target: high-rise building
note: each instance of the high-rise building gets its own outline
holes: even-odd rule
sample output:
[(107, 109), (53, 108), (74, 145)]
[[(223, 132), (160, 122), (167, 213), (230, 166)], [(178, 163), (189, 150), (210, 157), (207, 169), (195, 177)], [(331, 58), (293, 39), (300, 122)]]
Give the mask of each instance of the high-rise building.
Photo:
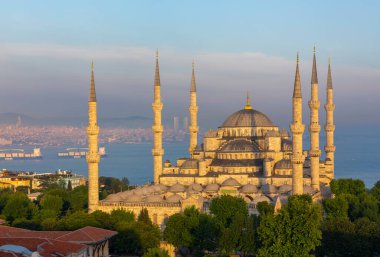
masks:
[(173, 119), (173, 128), (175, 132), (178, 132), (179, 130), (179, 117), (175, 116)]
[(188, 129), (189, 125), (188, 117), (184, 117), (183, 120), (183, 130), (186, 131)]

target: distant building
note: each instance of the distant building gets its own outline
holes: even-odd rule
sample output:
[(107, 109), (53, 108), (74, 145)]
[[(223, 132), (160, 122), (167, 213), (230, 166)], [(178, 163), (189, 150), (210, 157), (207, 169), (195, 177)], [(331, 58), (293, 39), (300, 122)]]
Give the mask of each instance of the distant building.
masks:
[(109, 239), (117, 234), (117, 232), (93, 227), (88, 226), (74, 231), (35, 231), (0, 225), (0, 256), (12, 256), (35, 257), (91, 257), (109, 257)]
[(186, 131), (188, 130), (189, 126), (188, 117), (184, 117), (183, 120), (183, 130)]
[(179, 128), (179, 117), (175, 116), (173, 119), (173, 128), (175, 132), (178, 132)]

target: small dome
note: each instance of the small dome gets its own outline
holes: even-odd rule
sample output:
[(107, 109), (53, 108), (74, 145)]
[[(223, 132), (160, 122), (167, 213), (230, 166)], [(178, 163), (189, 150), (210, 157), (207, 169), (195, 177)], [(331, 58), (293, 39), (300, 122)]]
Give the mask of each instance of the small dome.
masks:
[(280, 137), (280, 132), (276, 131), (271, 131), (273, 130), (269, 131), (264, 135), (267, 137)]
[(208, 184), (204, 190), (206, 192), (215, 192), (219, 190), (219, 185), (217, 184)]
[(286, 184), (282, 185), (279, 187), (278, 193), (282, 194), (286, 194), (291, 192), (292, 190), (292, 185)]
[(266, 202), (270, 203), (271, 201), (272, 200), (268, 197), (264, 195), (260, 196), (256, 196), (258, 197), (254, 198), (253, 202), (257, 204), (257, 203), (262, 202)]
[(258, 191), (258, 187), (256, 185), (250, 184), (246, 184), (248, 185), (243, 185), (245, 186), (241, 187), (240, 192), (245, 193), (257, 193)]
[(155, 203), (162, 202), (164, 201), (162, 197), (158, 195), (151, 195), (153, 196), (148, 196), (145, 200), (146, 202), (151, 203)]
[(114, 194), (110, 194), (112, 195), (108, 195), (105, 200), (106, 201), (121, 201), (122, 199), (120, 195)]
[(265, 194), (275, 194), (277, 192), (277, 188), (274, 186), (270, 184), (265, 184), (261, 186), (261, 191)]
[(236, 187), (240, 186), (240, 183), (236, 180), (233, 178), (229, 178), (225, 180), (222, 184), (222, 186), (229, 186)]
[(172, 203), (174, 203), (179, 202), (183, 200), (181, 196), (176, 194), (172, 195), (167, 198), (167, 202)]
[(227, 118), (224, 122), (222, 126), (223, 127), (275, 127), (275, 126), (271, 120), (264, 114), (256, 110), (252, 109), (243, 109), (239, 111), (234, 113)]
[(292, 164), (290, 159), (283, 159), (279, 161), (275, 164), (274, 168), (277, 169), (292, 169)]
[(182, 169), (198, 169), (198, 160), (194, 159), (188, 159), (179, 167)]
[(152, 185), (152, 190), (153, 188), (154, 192), (158, 193), (165, 192), (167, 191), (167, 187), (161, 184), (157, 184), (153, 186)]
[(123, 198), (123, 200), (127, 198), (134, 193), (131, 191), (126, 191), (119, 193), (119, 194), (121, 198), (122, 200)]
[(203, 188), (200, 184), (195, 183), (191, 185), (188, 187), (188, 190), (191, 190), (196, 192), (200, 192), (204, 189)]
[(136, 195), (134, 194), (130, 196), (125, 200), (128, 202), (142, 202), (143, 200), (143, 199), (140, 195)]
[(178, 183), (170, 187), (169, 191), (172, 192), (184, 192), (185, 190), (185, 186), (181, 184)]
[(251, 141), (244, 139), (238, 139), (229, 142), (222, 146), (222, 148), (217, 152), (259, 152), (260, 150), (258, 146)]
[(143, 188), (137, 188), (133, 190), (132, 191), (134, 195), (143, 195), (144, 193), (144, 192)]

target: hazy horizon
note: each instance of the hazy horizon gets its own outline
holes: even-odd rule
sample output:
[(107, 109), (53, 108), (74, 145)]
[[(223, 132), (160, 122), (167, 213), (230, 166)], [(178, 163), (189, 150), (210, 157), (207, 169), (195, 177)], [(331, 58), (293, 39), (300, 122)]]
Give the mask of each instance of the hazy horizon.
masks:
[(195, 60), (200, 126), (206, 128), (219, 126), (226, 117), (244, 106), (246, 92), (250, 91), (253, 107), (268, 115), (279, 126), (288, 128), (291, 118), (291, 100), (294, 78), (296, 53), (300, 52), (300, 64), (304, 106), (304, 124), (308, 122), (312, 50), (316, 44), (321, 106), (321, 124), (323, 124), (328, 57), (332, 58), (332, 73), (336, 107), (335, 124), (360, 124), (370, 126), (380, 125), (380, 116), (377, 112), (380, 107), (380, 62), (376, 55), (380, 41), (379, 15), (380, 3), (373, 1), (360, 2), (346, 1), (342, 3), (329, 1), (314, 3), (298, 2), (286, 3), (279, 1), (267, 3), (255, 1), (241, 1), (237, 4), (226, 1), (211, 2), (197, 1), (192, 2), (156, 1), (113, 1), (109, 4), (101, 1), (73, 1), (69, 4), (57, 2), (35, 1), (31, 2), (4, 2), (0, 11), (0, 88), (0, 113), (20, 113), (35, 117), (86, 117), (91, 59), (95, 60), (95, 76), (98, 104), (99, 118), (108, 118), (138, 116), (151, 117), (152, 89), (156, 47), (160, 52), (160, 66), (164, 118), (169, 121), (174, 116), (187, 116), (191, 68), (191, 61)]

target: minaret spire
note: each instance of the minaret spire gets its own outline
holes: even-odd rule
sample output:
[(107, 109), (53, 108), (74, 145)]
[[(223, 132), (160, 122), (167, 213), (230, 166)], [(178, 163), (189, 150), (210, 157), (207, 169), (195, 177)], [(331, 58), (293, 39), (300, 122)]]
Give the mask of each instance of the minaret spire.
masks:
[(295, 78), (293, 94), (292, 105), (292, 118), (292, 125), (291, 123), (290, 128), (292, 135), (292, 158), (291, 156), (292, 164), (292, 194), (303, 194), (303, 165), (305, 157), (303, 153), (303, 139), (302, 139), (305, 126), (302, 121), (302, 96), (300, 76), (299, 69), (299, 56), (297, 52), (297, 57)]
[(94, 65), (92, 61), (91, 68), (91, 73), (90, 92), (88, 106), (88, 116), (89, 120), (87, 129), (88, 141), (88, 152), (86, 158), (88, 165), (88, 179), (89, 183), (88, 198), (88, 210), (90, 213), (96, 210), (98, 205), (99, 199), (98, 165), (100, 160), (100, 156), (98, 152), (98, 142), (99, 128), (97, 122), (97, 107), (95, 87), (94, 74)]
[(190, 89), (190, 102), (189, 109), (190, 121), (189, 130), (190, 136), (189, 149), (189, 153), (192, 158), (193, 154), (193, 153), (197, 145), (197, 141), (198, 133), (199, 128), (197, 122), (197, 114), (198, 110), (197, 101), (197, 95), (196, 88), (194, 60), (192, 63), (192, 75)]
[(333, 116), (335, 108), (335, 104), (333, 102), (333, 88), (331, 72), (330, 57), (329, 60), (328, 69), (327, 84), (327, 88), (326, 92), (327, 94), (326, 99), (326, 103), (324, 107), (326, 111), (326, 125), (325, 123), (326, 141), (325, 149), (326, 157), (326, 165), (330, 162), (331, 164), (331, 170), (328, 171), (326, 166), (326, 171), (326, 172), (330, 173), (331, 178), (334, 178), (334, 155), (336, 148), (334, 145), (334, 133), (335, 129), (334, 118)]
[(153, 120), (153, 124), (152, 128), (154, 144), (152, 151), (153, 158), (154, 172), (154, 182), (155, 184), (159, 183), (159, 179), (162, 174), (162, 158), (164, 154), (164, 151), (162, 147), (162, 135), (163, 131), (162, 120), (162, 111), (163, 105), (161, 101), (161, 93), (160, 95), (161, 90), (159, 70), (158, 53), (158, 48), (156, 54), (156, 65), (155, 69), (154, 90), (154, 98), (152, 106), (154, 119)]
[(319, 191), (319, 179), (320, 173), (319, 169), (320, 163), (320, 158), (321, 152), (319, 146), (319, 137), (320, 129), (319, 118), (319, 114), (320, 102), (318, 96), (318, 91), (319, 89), (317, 76), (316, 59), (315, 48), (314, 46), (313, 57), (312, 77), (311, 82), (311, 98), (309, 102), (310, 114), (310, 122), (309, 126), (310, 138), (310, 148), (309, 152), (311, 164), (310, 171), (311, 169), (311, 184), (314, 189)]

